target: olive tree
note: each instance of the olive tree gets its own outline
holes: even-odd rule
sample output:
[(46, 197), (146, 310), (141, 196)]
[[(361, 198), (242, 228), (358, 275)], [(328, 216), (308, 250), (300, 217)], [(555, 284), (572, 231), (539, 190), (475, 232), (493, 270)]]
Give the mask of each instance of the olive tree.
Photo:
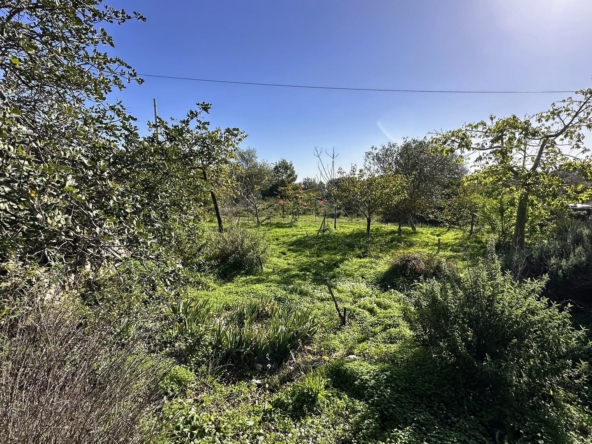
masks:
[(366, 155), (366, 164), (377, 174), (386, 174), (391, 173), (403, 176), (405, 180), (405, 188), (402, 198), (385, 208), (384, 213), (386, 217), (395, 220), (399, 223), (399, 234), (401, 230), (401, 223), (408, 222), (415, 232), (415, 218), (434, 210), (439, 204), (446, 189), (452, 182), (457, 181), (465, 174), (465, 168), (457, 155), (447, 155), (433, 149), (427, 140), (405, 139), (402, 144), (389, 143), (380, 147), (373, 147)]

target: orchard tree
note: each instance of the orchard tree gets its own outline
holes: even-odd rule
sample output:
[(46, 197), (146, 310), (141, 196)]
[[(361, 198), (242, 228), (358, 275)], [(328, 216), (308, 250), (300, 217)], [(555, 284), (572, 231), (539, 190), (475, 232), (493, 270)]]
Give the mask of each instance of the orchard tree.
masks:
[(483, 187), (478, 184), (471, 176), (467, 176), (462, 180), (455, 183), (448, 188), (445, 196), (443, 196), (440, 213), (440, 217), (449, 224), (463, 228), (469, 225), (469, 236), (473, 235), (475, 227), (480, 221), (483, 205)]
[(269, 192), (270, 194), (277, 197), (281, 197), (280, 189), (287, 187), (295, 183), (298, 177), (292, 162), (285, 159), (281, 159), (273, 165), (272, 172), (272, 182)]
[(285, 212), (285, 203), (297, 179), (297, 175), (292, 162), (285, 159), (282, 159), (275, 163), (272, 169), (272, 184), (265, 194), (266, 197), (276, 197), (280, 200), (280, 204), (282, 208), (282, 217)]
[[(339, 175), (335, 163), (336, 159), (338, 156), (334, 149), (330, 151), (319, 149), (315, 147), (314, 151), (314, 155), (318, 160), (319, 181), (325, 185), (321, 190), (322, 192), (321, 198), (333, 209), (334, 229), (337, 229), (337, 213), (339, 206), (339, 190), (338, 183)], [(326, 160), (322, 159), (326, 156)]]
[(305, 207), (309, 207), (316, 220), (317, 215), (319, 207), (319, 203), (323, 198), (325, 191), (325, 183), (317, 181), (317, 179), (308, 177), (304, 179), (300, 184), (304, 194), (303, 198), (306, 203)]
[(219, 232), (223, 232), (224, 228), (218, 201), (218, 193), (231, 193), (234, 188), (234, 164), (240, 142), (247, 136), (237, 128), (227, 128), (223, 130), (219, 128), (210, 129), (210, 123), (202, 119), (203, 115), (209, 113), (212, 105), (205, 103), (201, 103), (196, 110), (191, 110), (184, 119), (168, 123), (163, 120), (159, 120), (159, 133), (163, 133), (164, 143), (177, 145), (186, 156), (185, 168), (199, 172), (201, 178), (200, 182), (210, 194), (218, 226)]
[(267, 162), (258, 160), (257, 153), (255, 149), (250, 148), (237, 151), (237, 162), (238, 168), (235, 181), (240, 199), (253, 214), (256, 219), (257, 226), (260, 227), (262, 223), (261, 216), (261, 211), (268, 208), (263, 201), (263, 195), (264, 191), (270, 188), (272, 180), (272, 168)]
[(340, 177), (339, 184), (339, 198), (341, 202), (356, 209), (366, 220), (366, 235), (368, 250), (371, 233), (371, 225), (375, 215), (387, 205), (391, 204), (401, 198), (404, 190), (405, 182), (401, 175), (389, 174), (383, 174), (379, 175), (373, 172), (366, 164), (364, 168), (358, 169), (356, 165), (353, 165), (348, 173), (340, 168), (338, 172)]
[(527, 222), (530, 210), (537, 206), (556, 199), (560, 192), (564, 198), (559, 200), (564, 206), (574, 191), (563, 179), (559, 171), (569, 169), (574, 170), (590, 168), (583, 155), (589, 150), (583, 144), (585, 130), (592, 130), (592, 89), (577, 91), (578, 96), (552, 104), (549, 110), (522, 119), (514, 115), (507, 118), (497, 118), (493, 115), (490, 120), (467, 125), (460, 129), (438, 135), (433, 141), (448, 152), (477, 153), (476, 163), (482, 167), (492, 186), (503, 187), (517, 196), (516, 213), (512, 241), (513, 247), (518, 250), (523, 250), (525, 245)]
[(380, 147), (372, 147), (370, 151), (366, 153), (366, 164), (376, 174), (395, 174), (403, 176), (405, 180), (404, 196), (392, 205), (388, 205), (384, 210), (385, 217), (398, 221), (399, 227), (399, 232), (401, 235), (401, 223), (408, 222), (415, 232), (415, 218), (419, 215), (425, 215), (436, 208), (439, 204), (448, 186), (462, 178), (466, 173), (466, 169), (457, 155), (447, 155), (433, 149), (427, 140), (411, 139), (405, 139), (402, 144), (389, 143)]
[(309, 205), (306, 195), (301, 185), (297, 183), (291, 184), (285, 187), (280, 188), (280, 192), (282, 197), (281, 204), (283, 208), (287, 207), (291, 215), (291, 223), (292, 223), (298, 220), (300, 215)]

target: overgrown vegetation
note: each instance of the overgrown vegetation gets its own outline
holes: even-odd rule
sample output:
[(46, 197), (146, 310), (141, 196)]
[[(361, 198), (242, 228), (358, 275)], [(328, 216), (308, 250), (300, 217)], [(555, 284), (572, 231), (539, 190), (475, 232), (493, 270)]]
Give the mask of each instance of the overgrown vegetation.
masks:
[(550, 234), (549, 238), (527, 248), (523, 254), (511, 250), (506, 253), (506, 265), (519, 278), (548, 275), (548, 283), (545, 290), (546, 295), (561, 303), (570, 303), (581, 309), (590, 308), (592, 291), (592, 229), (591, 222), (572, 219), (564, 219), (559, 221), (554, 229)]
[(0, 427), (5, 442), (126, 442), (446, 443), (590, 443), (592, 419), (589, 334), (592, 281), (592, 230), (588, 216), (576, 221), (567, 204), (587, 202), (591, 196), (592, 165), (583, 144), (585, 131), (592, 129), (592, 90), (583, 90), (538, 115), (481, 122), (425, 139), (412, 139), (368, 149), (363, 168), (339, 169), (337, 152), (316, 149), (321, 179), (301, 179), (288, 158), (274, 164), (258, 159), (256, 150), (239, 148), (246, 135), (237, 128), (212, 128), (205, 119), (212, 106), (203, 102), (179, 120), (158, 119), (142, 134), (121, 103), (108, 103), (107, 96), (130, 80), (142, 81), (125, 62), (102, 51), (114, 41), (100, 26), (144, 19), (93, 0), (36, 1), (19, 0), (0, 5), (0, 322)]
[(221, 369), (235, 374), (248, 370), (272, 371), (277, 369), (290, 355), (311, 342), (318, 328), (314, 319), (309, 312), (290, 310), (280, 306), (272, 300), (259, 300), (234, 306), (230, 305), (223, 306), (216, 310), (206, 301), (181, 301), (171, 307), (170, 314), (173, 326), (168, 335), (173, 348), (173, 353), (180, 361), (197, 369), (205, 364), (212, 370)]
[(53, 283), (41, 279), (31, 288), (22, 289), (17, 300), (6, 299), (7, 292), (2, 292), (3, 313), (0, 319), (0, 382), (0, 424), (5, 442), (33, 442), (144, 443), (159, 429), (156, 422), (163, 394), (157, 385), (171, 366), (163, 360), (148, 355), (141, 342), (114, 334), (111, 326), (87, 321), (90, 313), (86, 313)]
[(265, 263), (269, 255), (269, 246), (267, 240), (261, 232), (256, 231), (252, 231), (238, 225), (234, 225), (224, 232), (210, 235), (207, 239), (204, 254), (205, 260), (209, 263), (211, 267), (215, 268), (220, 276), (224, 278), (230, 278), (240, 274), (254, 274), (263, 272)]
[(589, 375), (586, 361), (590, 348), (585, 331), (573, 328), (570, 314), (540, 297), (546, 280), (515, 281), (509, 273), (503, 273), (494, 253), (490, 253), (485, 262), (473, 267), (458, 283), (432, 280), (421, 284), (413, 294), (414, 320), (418, 343), (428, 349), (438, 368), (450, 369), (456, 373), (457, 393), (464, 399), (466, 412), (469, 416), (478, 420), (491, 439), (532, 442), (538, 439), (547, 442), (570, 442), (570, 435), (589, 437), (590, 431), (587, 415), (574, 414), (574, 407), (587, 404)]

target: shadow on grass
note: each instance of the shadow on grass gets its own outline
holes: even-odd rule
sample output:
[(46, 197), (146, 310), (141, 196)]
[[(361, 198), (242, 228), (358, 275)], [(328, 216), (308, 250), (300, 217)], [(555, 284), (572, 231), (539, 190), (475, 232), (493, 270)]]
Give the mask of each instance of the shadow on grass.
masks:
[(368, 251), (364, 225), (358, 221), (353, 222), (343, 220), (337, 230), (318, 235), (314, 225), (297, 223), (292, 226), (288, 221), (274, 221), (267, 224), (266, 228), (276, 250), (273, 256), (265, 267), (264, 273), (246, 278), (245, 283), (259, 284), (270, 283), (287, 286), (309, 283), (321, 285), (328, 279), (333, 279), (344, 262), (353, 259), (380, 259), (386, 256), (407, 252), (421, 251), (428, 254), (436, 254), (438, 250), (438, 239), (440, 239), (441, 255), (446, 258), (451, 257), (462, 260), (469, 256), (466, 251), (474, 251), (480, 257), (485, 243), (478, 237), (469, 238), (458, 230), (450, 230), (440, 227), (420, 227), (415, 232), (408, 228), (403, 229), (402, 236), (398, 235), (396, 227), (378, 223), (373, 226), (369, 252)]
[[(357, 442), (455, 442), (478, 443), (501, 442), (532, 442), (539, 431), (547, 439), (553, 440), (543, 442), (565, 443), (572, 442), (562, 425), (560, 415), (540, 415), (532, 423), (519, 425), (519, 429), (514, 428), (521, 419), (537, 416), (537, 411), (522, 412), (512, 415), (501, 405), (483, 405), (478, 392), (466, 390), (453, 367), (444, 368), (435, 364), (425, 349), (416, 348), (409, 351), (406, 357), (395, 364), (372, 364), (359, 360), (337, 361), (327, 366), (327, 373), (333, 388), (365, 404), (365, 408), (354, 422), (353, 433)], [(526, 430), (519, 430), (523, 425)]]

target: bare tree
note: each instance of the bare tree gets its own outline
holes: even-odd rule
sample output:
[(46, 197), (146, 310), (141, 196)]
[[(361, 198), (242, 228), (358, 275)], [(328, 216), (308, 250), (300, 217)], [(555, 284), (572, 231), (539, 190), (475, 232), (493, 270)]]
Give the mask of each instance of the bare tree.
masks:
[[(337, 229), (337, 211), (339, 206), (338, 191), (338, 176), (335, 164), (335, 161), (338, 156), (335, 151), (334, 147), (330, 152), (327, 150), (323, 150), (315, 147), (314, 152), (314, 156), (318, 159), (319, 181), (324, 182), (323, 197), (329, 202), (333, 209), (334, 221), (334, 229)], [(326, 156), (328, 160), (324, 161), (322, 156)]]
[(240, 199), (249, 211), (255, 216), (258, 228), (263, 223), (261, 216), (262, 211), (269, 209), (273, 204), (273, 202), (263, 200), (263, 193), (270, 188), (272, 180), (272, 166), (264, 161), (259, 161), (257, 157), (257, 153), (255, 149), (250, 148), (243, 150), (239, 150), (237, 155), (238, 169), (235, 180)]

